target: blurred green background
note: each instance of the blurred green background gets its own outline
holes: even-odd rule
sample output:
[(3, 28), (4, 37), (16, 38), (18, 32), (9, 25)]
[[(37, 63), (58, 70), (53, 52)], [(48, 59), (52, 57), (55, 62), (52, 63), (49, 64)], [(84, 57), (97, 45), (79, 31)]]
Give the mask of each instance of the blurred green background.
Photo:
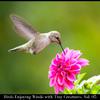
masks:
[(53, 44), (50, 45), (42, 51), (42, 52), (35, 56), (33, 55), (22, 53), (7, 53), (8, 49), (15, 47), (26, 42), (26, 40), (16, 34), (12, 27), (12, 23), (9, 17), (9, 15), (13, 13), (18, 15), (22, 17), (32, 24), (35, 28), (41, 32), (47, 32), (52, 30), (56, 30), (60, 32), (61, 32), (62, 41), (64, 48), (68, 47), (71, 49), (75, 49), (82, 50), (80, 51), (84, 54), (81, 56), (90, 60), (90, 64), (89, 66), (82, 69), (81, 72), (87, 72), (87, 74), (85, 78), (86, 79), (94, 75), (96, 75), (100, 74), (100, 21), (100, 2), (48, 2), (19, 2), (15, 1), (17, 2), (0, 2), (0, 93), (32, 93), (36, 94), (43, 93), (49, 94), (50, 93), (54, 93), (54, 89), (49, 87), (49, 83), (48, 74), (49, 66), (51, 62), (52, 58), (54, 58), (57, 52), (61, 52), (61, 48), (57, 45)]

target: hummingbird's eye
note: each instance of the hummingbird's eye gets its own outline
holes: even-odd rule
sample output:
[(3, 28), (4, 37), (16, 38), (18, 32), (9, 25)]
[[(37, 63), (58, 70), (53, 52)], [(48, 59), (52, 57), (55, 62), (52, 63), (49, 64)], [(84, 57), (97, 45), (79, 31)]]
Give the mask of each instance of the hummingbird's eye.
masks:
[(60, 38), (56, 37), (57, 40)]

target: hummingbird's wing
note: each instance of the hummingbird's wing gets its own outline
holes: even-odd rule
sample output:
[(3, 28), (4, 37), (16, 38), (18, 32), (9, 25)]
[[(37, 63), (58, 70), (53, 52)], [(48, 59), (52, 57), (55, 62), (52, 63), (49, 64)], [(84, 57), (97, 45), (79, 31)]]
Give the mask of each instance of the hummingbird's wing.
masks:
[(40, 33), (38, 32), (34, 29), (33, 29), (31, 25), (25, 21), (24, 20), (24, 19), (16, 15), (12, 15), (14, 14), (10, 15), (10, 17), (14, 25), (15, 29), (17, 32), (18, 34), (19, 32), (19, 35), (29, 40), (30, 39), (34, 38)]

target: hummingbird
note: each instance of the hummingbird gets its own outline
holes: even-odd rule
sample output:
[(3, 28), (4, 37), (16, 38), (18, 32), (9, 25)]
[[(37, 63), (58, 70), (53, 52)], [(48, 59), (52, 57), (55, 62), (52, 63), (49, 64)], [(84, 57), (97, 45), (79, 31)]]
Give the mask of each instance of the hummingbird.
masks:
[(38, 54), (40, 52), (50, 44), (53, 43), (59, 44), (61, 47), (64, 52), (64, 50), (62, 46), (60, 32), (56, 31), (52, 31), (44, 33), (39, 32), (32, 27), (32, 25), (25, 21), (26, 20), (21, 17), (17, 15), (13, 14), (10, 15), (11, 20), (14, 25), (14, 28), (15, 30), (18, 34), (28, 40), (27, 41), (27, 42), (14, 48), (8, 50), (8, 52), (16, 52), (16, 51), (28, 53), (33, 54)]

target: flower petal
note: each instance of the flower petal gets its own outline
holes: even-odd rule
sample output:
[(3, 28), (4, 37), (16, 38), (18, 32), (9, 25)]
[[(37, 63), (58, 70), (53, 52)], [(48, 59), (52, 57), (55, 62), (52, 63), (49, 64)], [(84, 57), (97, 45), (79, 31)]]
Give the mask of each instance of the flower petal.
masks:
[(81, 66), (79, 64), (75, 64), (77, 65), (71, 66), (71, 70), (68, 71), (71, 72), (74, 74), (79, 74), (80, 72)]
[(80, 58), (78, 61), (78, 65), (79, 63), (82, 67), (85, 66), (89, 65), (89, 61), (86, 59)]
[(48, 68), (51, 70), (57, 70), (57, 66), (56, 65), (52, 65)]
[(72, 50), (67, 50), (66, 54), (65, 55), (66, 58), (69, 59), (70, 59), (71, 54), (70, 56)]
[(49, 72), (48, 78), (50, 78), (55, 77), (56, 73), (56, 71), (52, 70), (50, 71)]
[(66, 79), (64, 79), (64, 83), (65, 87), (69, 89), (73, 89), (74, 87), (74, 86), (73, 82), (70, 81)]
[(59, 87), (58, 89), (57, 85), (54, 86), (55, 94), (58, 94), (59, 92)]
[(56, 58), (57, 62), (59, 60), (61, 60), (61, 58), (60, 54), (57, 53)]
[(70, 81), (75, 81), (76, 80), (75, 75), (75, 74), (68, 72), (67, 75), (67, 79)]
[(64, 71), (62, 71), (61, 74), (64, 78), (66, 74), (66, 72)]
[(52, 62), (52, 64), (57, 65), (58, 63), (56, 59), (53, 59)]
[(80, 70), (72, 70), (74, 71), (70, 71), (74, 74), (75, 74), (75, 75), (80, 73)]
[(76, 64), (77, 62), (77, 60), (73, 58), (73, 59), (70, 60), (70, 64), (71, 66)]
[(63, 84), (64, 80), (63, 82), (63, 77), (60, 75), (59, 75), (57, 80), (59, 85), (63, 85)]
[(51, 87), (55, 85), (55, 78), (51, 78), (50, 81), (49, 86), (50, 84), (50, 88)]
[(71, 65), (71, 70), (78, 70), (79, 69), (80, 71), (81, 67), (79, 64), (77, 64), (72, 66)]
[(72, 53), (72, 58), (78, 59), (82, 54), (79, 50), (74, 50)]
[(62, 93), (64, 90), (64, 86), (63, 85), (59, 87), (59, 89)]
[(66, 53), (70, 52), (69, 51), (69, 48), (65, 48), (64, 51), (65, 52), (62, 52), (63, 57)]

